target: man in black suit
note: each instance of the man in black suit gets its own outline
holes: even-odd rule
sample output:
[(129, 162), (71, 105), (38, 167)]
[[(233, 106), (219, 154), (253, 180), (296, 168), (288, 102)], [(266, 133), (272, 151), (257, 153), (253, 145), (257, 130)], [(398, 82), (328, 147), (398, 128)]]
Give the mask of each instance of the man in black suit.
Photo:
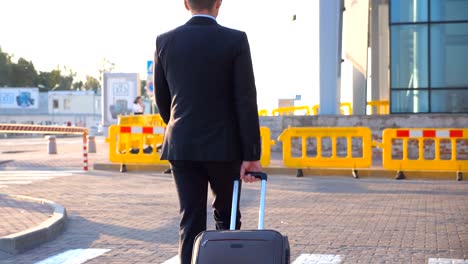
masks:
[[(194, 15), (186, 24), (159, 36), (156, 41), (155, 68), (155, 100), (161, 115), (167, 126), (161, 157), (170, 161), (179, 199), (181, 215), (179, 253), (181, 264), (190, 263), (195, 236), (206, 229), (206, 211), (208, 182), (214, 195), (213, 208), (217, 230), (224, 230), (229, 228), (231, 209), (233, 179), (238, 178), (245, 182), (255, 182), (255, 178), (244, 173), (248, 171), (261, 171), (260, 158), (261, 147), (255, 83), (248, 40), (244, 32), (226, 28), (217, 24), (216, 20), (222, 0), (184, 0), (185, 7)], [(236, 228), (240, 228), (240, 213), (238, 209)]]

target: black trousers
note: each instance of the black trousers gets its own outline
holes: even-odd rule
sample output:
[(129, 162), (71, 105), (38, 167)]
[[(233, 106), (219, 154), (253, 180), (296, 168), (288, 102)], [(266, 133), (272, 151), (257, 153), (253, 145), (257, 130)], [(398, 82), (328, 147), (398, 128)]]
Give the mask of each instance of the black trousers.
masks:
[[(192, 255), (193, 244), (196, 236), (201, 232), (206, 230), (208, 184), (209, 182), (214, 199), (212, 205), (214, 212), (213, 216), (215, 221), (217, 230), (224, 230), (229, 229), (230, 225), (231, 207), (232, 203), (233, 183), (234, 179), (239, 178), (241, 161), (231, 162), (213, 162), (191, 161), (170, 161), (172, 172), (175, 182), (180, 206), (179, 251), (180, 264), (190, 264)], [(238, 206), (237, 210), (236, 229), (240, 229), (241, 224), (240, 217), (240, 211)]]

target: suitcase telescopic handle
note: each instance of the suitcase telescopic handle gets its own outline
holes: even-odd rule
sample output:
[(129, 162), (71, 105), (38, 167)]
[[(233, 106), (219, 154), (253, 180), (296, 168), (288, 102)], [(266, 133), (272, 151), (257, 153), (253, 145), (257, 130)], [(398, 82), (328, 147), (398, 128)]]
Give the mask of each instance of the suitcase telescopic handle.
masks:
[[(251, 172), (249, 171), (244, 174), (250, 174), (256, 178), (261, 179), (261, 190), (260, 199), (259, 214), (258, 229), (260, 230), (264, 229), (265, 202), (266, 198), (266, 184), (268, 177), (266, 173), (260, 172)], [(234, 183), (232, 200), (231, 217), (230, 226), (230, 230), (235, 230), (237, 210), (238, 205), (239, 201), (238, 202), (239, 184), (239, 180), (235, 180)]]

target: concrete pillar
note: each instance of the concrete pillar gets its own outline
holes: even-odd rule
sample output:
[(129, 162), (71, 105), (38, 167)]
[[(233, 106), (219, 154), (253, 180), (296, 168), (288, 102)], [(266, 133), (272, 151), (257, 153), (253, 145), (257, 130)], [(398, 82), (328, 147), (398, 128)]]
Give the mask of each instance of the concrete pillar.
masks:
[(353, 111), (352, 115), (365, 115), (366, 113), (366, 84), (367, 80), (365, 76), (359, 70), (354, 67), (353, 68)]
[(88, 153), (96, 153), (96, 147), (95, 136), (89, 136), (88, 134), (87, 139), (87, 147)]
[(48, 154), (57, 154), (56, 140), (56, 136), (50, 135), (52, 136), (46, 136), (46, 138), (48, 141)]
[(372, 101), (385, 100), (389, 100), (390, 89), (389, 84), (389, 33), (388, 0), (372, 0), (371, 3), (370, 29), (371, 33), (370, 35), (371, 49), (371, 65), (372, 89), (370, 92)]
[(343, 0), (320, 0), (319, 17), (319, 27), (320, 31), (319, 38), (320, 46), (319, 50), (320, 62), (320, 106), (319, 115), (339, 115), (340, 95), (341, 56), (342, 24), (343, 8), (344, 4)]

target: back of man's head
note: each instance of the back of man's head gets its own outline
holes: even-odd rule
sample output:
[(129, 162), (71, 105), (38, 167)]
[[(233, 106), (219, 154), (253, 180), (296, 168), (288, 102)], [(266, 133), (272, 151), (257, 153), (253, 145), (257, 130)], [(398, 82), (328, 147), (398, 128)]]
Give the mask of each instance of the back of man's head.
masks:
[(189, 4), (191, 10), (197, 11), (208, 10), (212, 10), (216, 1), (217, 0), (188, 0), (188, 4)]

